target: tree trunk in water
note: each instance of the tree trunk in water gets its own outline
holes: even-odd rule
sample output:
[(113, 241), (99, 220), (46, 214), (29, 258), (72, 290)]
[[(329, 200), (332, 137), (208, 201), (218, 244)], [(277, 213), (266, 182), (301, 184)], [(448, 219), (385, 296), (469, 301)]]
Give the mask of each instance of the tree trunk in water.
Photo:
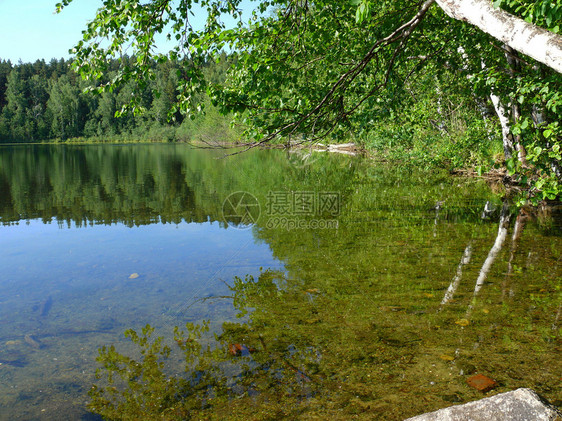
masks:
[(509, 286), (510, 282), (510, 278), (514, 270), (514, 265), (513, 263), (518, 246), (523, 230), (525, 226), (525, 217), (521, 208), (516, 219), (515, 225), (513, 231), (511, 247), (510, 252), (510, 259), (509, 257), (507, 272), (505, 276), (504, 281), (502, 285), (502, 299), (506, 299), (512, 297), (514, 294), (513, 288)]
[(469, 318), (471, 314), (476, 298), (486, 279), (491, 267), (500, 251), (507, 236), (510, 218), (509, 207), (506, 201), (505, 201), (502, 208), (499, 225), (498, 233), (494, 244), (490, 250), (487, 257), (482, 266), (479, 273), (474, 290), (472, 302), (468, 307), (465, 318)]
[(458, 266), (456, 274), (450, 284), (441, 302), (440, 307), (448, 303), (453, 297), (457, 290), (461, 280), (463, 267), (469, 263), (471, 259), (472, 253), (472, 241), (470, 241), (465, 250)]
[(562, 74), (562, 36), (527, 22), (501, 9), (494, 9), (490, 0), (435, 0), (439, 7), (449, 16), (460, 21), (464, 21), (476, 26), (483, 31), (523, 54), (529, 56)]

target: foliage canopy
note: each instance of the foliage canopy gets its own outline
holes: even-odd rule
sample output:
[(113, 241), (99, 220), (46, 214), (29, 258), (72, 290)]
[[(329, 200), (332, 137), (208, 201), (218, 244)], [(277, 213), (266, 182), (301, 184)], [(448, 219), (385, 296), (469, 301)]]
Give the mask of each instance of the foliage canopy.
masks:
[[(350, 132), (360, 133), (391, 113), (400, 114), (405, 101), (417, 101), (416, 94), (420, 84), (432, 80), (439, 100), (458, 93), (471, 98), (487, 119), (492, 108), (491, 94), (498, 100), (495, 113), (505, 115), (503, 142), (506, 160), (518, 155), (508, 167), (520, 175), (528, 163), (534, 164), (532, 176), (541, 178), (551, 192), (544, 197), (555, 197), (560, 187), (559, 151), (561, 134), (559, 109), (562, 75), (468, 24), (448, 17), (433, 1), (320, 0), (316, 1), (272, 0), (257, 2), (249, 20), (245, 23), (243, 16), (250, 6), (241, 0), (170, 1), (106, 0), (74, 49), (76, 69), (100, 92), (134, 81), (129, 110), (136, 112), (143, 111), (139, 94), (154, 76), (151, 61), (177, 60), (182, 67), (178, 72), (176, 99), (172, 114), (180, 111), (190, 115), (202, 109), (200, 92), (206, 92), (222, 112), (232, 112), (247, 128), (246, 134), (258, 144), (278, 138), (301, 141), (317, 141), (328, 136), (341, 137)], [(539, 1), (532, 4), (515, 0), (494, 3), (509, 12), (556, 35), (559, 31), (560, 2)], [(234, 57), (224, 82), (211, 81), (201, 70), (206, 63), (223, 59), (226, 50)], [(155, 51), (157, 35), (163, 33), (177, 43), (166, 55)], [(207, 18), (203, 29), (191, 26), (196, 6), (207, 12)], [(110, 81), (104, 77), (110, 58), (120, 61), (119, 71)], [(59, 11), (72, 1), (66, 0), (56, 6)], [(454, 0), (451, 4), (462, 5), (464, 0)], [(125, 54), (134, 57), (132, 61), (123, 59)], [(227, 25), (227, 18), (237, 23)]]

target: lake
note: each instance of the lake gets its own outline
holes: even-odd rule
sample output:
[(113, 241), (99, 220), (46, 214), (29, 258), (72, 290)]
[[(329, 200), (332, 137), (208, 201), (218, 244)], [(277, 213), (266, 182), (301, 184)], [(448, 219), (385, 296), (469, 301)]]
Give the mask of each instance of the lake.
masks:
[[(520, 387), (530, 387), (556, 404), (562, 404), (562, 220), (560, 208), (519, 211), (498, 197), (496, 188), (483, 181), (376, 163), (366, 158), (307, 151), (254, 150), (225, 158), (225, 150), (197, 149), (186, 145), (24, 145), (0, 146), (0, 420), (100, 420), (86, 409), (92, 384), (103, 386), (104, 378), (96, 379), (98, 348), (112, 345), (121, 353), (138, 357), (138, 349), (122, 334), (128, 329), (139, 331), (149, 323), (173, 350), (164, 371), (172, 379), (188, 378), (189, 417), (209, 419), (399, 419)], [(188, 348), (188, 340), (174, 341), (174, 326), (208, 324), (209, 331), (196, 340), (202, 347)], [(466, 381), (478, 373), (496, 380), (494, 392), (481, 393)], [(197, 354), (185, 375), (183, 351)]]

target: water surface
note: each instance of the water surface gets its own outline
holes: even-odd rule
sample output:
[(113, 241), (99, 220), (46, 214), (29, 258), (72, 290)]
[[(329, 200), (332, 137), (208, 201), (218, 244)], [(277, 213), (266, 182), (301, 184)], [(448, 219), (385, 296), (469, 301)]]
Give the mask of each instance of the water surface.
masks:
[[(80, 146), (32, 146), (0, 147), (0, 419), (90, 419), (85, 407), (95, 375), (97, 348), (111, 343), (124, 353), (135, 353), (122, 331), (150, 324), (172, 344), (173, 326), (206, 320), (219, 336), (217, 364), (236, 377), (228, 381), (228, 393), (212, 405), (198, 407), (204, 419), (399, 419), (483, 396), (465, 382), (473, 373), (482, 373), (498, 381), (493, 393), (531, 386), (552, 401), (562, 401), (560, 322), (562, 318), (561, 261), (562, 249), (560, 217), (556, 210), (535, 217), (506, 207), (484, 182), (379, 165), (364, 159), (316, 153), (287, 154), (280, 151), (255, 151), (221, 160), (224, 152), (192, 149), (184, 145)], [(242, 357), (228, 355), (231, 343), (257, 350)], [(245, 374), (232, 366), (250, 364)]]

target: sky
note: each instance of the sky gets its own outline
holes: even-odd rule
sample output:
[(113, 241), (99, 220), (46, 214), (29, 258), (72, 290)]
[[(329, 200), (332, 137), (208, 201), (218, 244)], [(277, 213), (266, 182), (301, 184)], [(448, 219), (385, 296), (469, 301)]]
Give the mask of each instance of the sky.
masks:
[[(0, 59), (9, 60), (16, 65), (20, 60), (25, 63), (43, 59), (48, 62), (53, 58), (59, 59), (72, 57), (68, 52), (82, 37), (80, 32), (86, 28), (86, 24), (94, 18), (96, 10), (101, 6), (103, 0), (75, 0), (59, 14), (54, 14), (55, 6), (60, 0), (0, 0), (0, 15), (1, 19), (0, 32)], [(244, 5), (251, 10), (248, 0)], [(204, 16), (200, 16), (202, 21)]]
[(69, 50), (81, 39), (81, 31), (85, 28), (88, 21), (92, 20), (98, 7), (102, 4), (102, 0), (76, 0), (63, 10), (61, 14), (54, 14), (56, 0), (0, 0), (0, 15), (2, 22), (0, 26), (0, 59), (9, 60), (15, 65), (20, 59), (24, 62), (33, 62), (39, 59), (44, 59), (48, 62), (53, 58), (70, 58)]

